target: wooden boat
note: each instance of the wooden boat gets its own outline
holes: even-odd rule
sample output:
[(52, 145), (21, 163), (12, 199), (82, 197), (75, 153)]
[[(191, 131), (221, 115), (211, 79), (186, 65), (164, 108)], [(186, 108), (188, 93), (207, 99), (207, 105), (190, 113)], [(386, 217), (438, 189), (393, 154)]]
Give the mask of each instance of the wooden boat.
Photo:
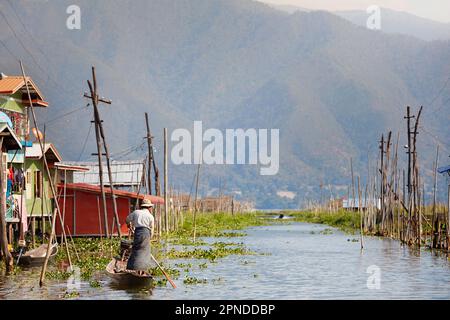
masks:
[(140, 287), (149, 286), (154, 278), (148, 272), (135, 270), (126, 270), (127, 260), (123, 260), (123, 261), (119, 258), (113, 258), (107, 266), (106, 269), (107, 274), (110, 276), (117, 285), (125, 287), (135, 287), (139, 286)]
[[(20, 265), (31, 266), (39, 266), (44, 264), (46, 255), (47, 253), (47, 248), (48, 244), (44, 244), (36, 248), (28, 251), (21, 255), (18, 262)], [(51, 246), (50, 259), (54, 258), (58, 252), (58, 246), (56, 243)]]

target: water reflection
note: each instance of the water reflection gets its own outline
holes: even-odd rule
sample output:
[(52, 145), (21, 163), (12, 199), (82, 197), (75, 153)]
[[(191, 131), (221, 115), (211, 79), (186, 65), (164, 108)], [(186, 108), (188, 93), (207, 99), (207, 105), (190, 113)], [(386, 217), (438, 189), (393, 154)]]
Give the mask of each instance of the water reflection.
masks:
[[(96, 277), (100, 284), (100, 288), (92, 288), (87, 282), (81, 282), (79, 299), (450, 299), (450, 262), (439, 254), (402, 246), (395, 240), (370, 237), (364, 237), (364, 250), (360, 250), (359, 236), (349, 235), (322, 225), (299, 223), (291, 223), (251, 228), (247, 231), (248, 235), (240, 238), (202, 239), (208, 242), (242, 242), (248, 247), (260, 254), (245, 256), (229, 256), (214, 263), (204, 260), (195, 260), (183, 259), (170, 261), (171, 266), (178, 264), (193, 264), (188, 270), (180, 267), (180, 277), (175, 281), (178, 288), (165, 287), (137, 288), (131, 289), (117, 286), (105, 273), (99, 273)], [(46, 288), (38, 288), (39, 269), (30, 269), (18, 276), (0, 277), (0, 299), (61, 299), (67, 290), (66, 284), (62, 282), (49, 281)], [(370, 266), (377, 266), (380, 271), (380, 290), (368, 289), (367, 282), (370, 275), (367, 271)], [(206, 279), (206, 283), (191, 285), (183, 283), (187, 276), (199, 279)]]

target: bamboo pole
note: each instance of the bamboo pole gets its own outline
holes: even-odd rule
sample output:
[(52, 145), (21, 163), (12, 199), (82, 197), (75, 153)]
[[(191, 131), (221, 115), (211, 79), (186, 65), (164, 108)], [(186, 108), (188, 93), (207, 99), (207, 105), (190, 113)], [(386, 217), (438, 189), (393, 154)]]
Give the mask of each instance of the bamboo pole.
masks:
[[(48, 260), (50, 255), (52, 242), (55, 235), (56, 214), (58, 215), (60, 220), (62, 220), (61, 212), (58, 201), (56, 201), (57, 195), (49, 169), (45, 153), (45, 150), (41, 138), (39, 134), (37, 134), (37, 137), (40, 147), (44, 161), (45, 172), (47, 175), (49, 182), (53, 198), (55, 199), (55, 209), (53, 213), (52, 222), (52, 230), (49, 238), (49, 242), (47, 248), (46, 257), (41, 271), (40, 282), (40, 286), (44, 285), (45, 276)], [(27, 90), (27, 94), (33, 121), (34, 126), (38, 131), (38, 127), (33, 105), (30, 91), (22, 62), (20, 60), (20, 65), (24, 82)], [(69, 252), (67, 239), (64, 228), (62, 228), (62, 235), (65, 243), (66, 251), (69, 260), (69, 264), (72, 271), (72, 265)]]
[(147, 183), (148, 190), (148, 194), (152, 195), (152, 182), (151, 184), (152, 177), (151, 173), (152, 161), (152, 137), (150, 131), (150, 127), (149, 123), (148, 114), (149, 113), (145, 112), (145, 117), (146, 125), (147, 137), (146, 135), (148, 150), (148, 155), (147, 178), (148, 182)]
[(352, 189), (353, 205), (355, 205), (355, 185), (354, 176), (353, 167), (352, 158), (350, 158), (351, 177), (352, 183)]
[(358, 209), (360, 216), (360, 241), (361, 249), (362, 251), (364, 247), (363, 242), (363, 216), (361, 208), (362, 204), (361, 199), (361, 190), (360, 181), (360, 177), (359, 174), (357, 178), (358, 190)]
[[(118, 234), (121, 239), (122, 236), (121, 231), (121, 227), (119, 218), (117, 205), (111, 168), (110, 161), (109, 150), (106, 141), (105, 132), (104, 132), (98, 109), (98, 102), (103, 102), (107, 104), (111, 104), (111, 101), (103, 99), (99, 99), (97, 91), (97, 83), (96, 78), (95, 69), (92, 65), (93, 88), (89, 80), (88, 79), (88, 84), (91, 94), (91, 98), (93, 105), (94, 111), (94, 115), (96, 127), (96, 139), (99, 140), (99, 135), (103, 142), (103, 147), (105, 154), (109, 182), (112, 201), (115, 222), (117, 226)], [(99, 172), (101, 179), (101, 184), (103, 179), (102, 175), (103, 171), (102, 166), (101, 156), (102, 152), (101, 147), (101, 143), (97, 141), (98, 154), (99, 160)], [(107, 221), (106, 195), (105, 197), (104, 208), (106, 214), (105, 217)], [(114, 222), (111, 232), (111, 238), (112, 238), (114, 226)], [(108, 223), (105, 223), (106, 228)]]
[(168, 169), (168, 139), (167, 128), (164, 128), (164, 203), (164, 208), (165, 226), (165, 230), (166, 234), (167, 234), (169, 230), (168, 219)]
[(195, 243), (196, 239), (196, 217), (198, 208), (197, 206), (198, 194), (199, 178), (201, 162), (201, 157), (200, 155), (200, 160), (198, 165), (196, 177), (196, 184), (194, 206), (194, 212), (193, 221), (194, 227), (193, 240)]
[(110, 235), (109, 233), (108, 218), (106, 197), (105, 190), (104, 191), (103, 172), (102, 150), (101, 146), (100, 133), (98, 125), (99, 118), (97, 110), (97, 100), (98, 98), (96, 92), (96, 83), (94, 80), (94, 88), (89, 80), (87, 82), (91, 92), (91, 98), (93, 103), (94, 109), (94, 115), (95, 131), (97, 150), (97, 156), (99, 167), (99, 175), (100, 189), (102, 197), (103, 213), (105, 235), (108, 239)]

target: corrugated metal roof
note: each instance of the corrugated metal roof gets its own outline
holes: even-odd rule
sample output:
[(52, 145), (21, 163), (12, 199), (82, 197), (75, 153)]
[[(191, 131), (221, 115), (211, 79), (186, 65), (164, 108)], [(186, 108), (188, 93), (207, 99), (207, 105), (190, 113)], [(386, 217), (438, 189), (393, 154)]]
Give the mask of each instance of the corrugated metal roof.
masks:
[[(25, 81), (22, 76), (7, 76), (0, 79), (0, 94), (5, 94), (9, 95), (13, 94), (17, 92), (23, 88), (22, 93), (26, 93)], [(48, 103), (44, 101), (44, 97), (38, 88), (30, 77), (26, 77), (27, 82), (31, 93), (35, 93), (39, 99), (32, 100), (33, 103), (43, 106), (48, 106)], [(28, 101), (24, 101), (24, 103), (28, 103)]]
[[(119, 186), (138, 186), (142, 178), (144, 167), (144, 160), (131, 160), (129, 161), (111, 161), (111, 167), (113, 184)], [(95, 185), (100, 185), (99, 172), (99, 167), (97, 162), (78, 162), (66, 161), (61, 164), (76, 166), (88, 167), (89, 171), (87, 172), (74, 172), (73, 177), (74, 183), (85, 183)], [(104, 184), (110, 185), (106, 161), (103, 164), (103, 178)]]
[[(23, 77), (11, 76), (7, 76), (7, 77), (0, 79), (0, 93), (5, 94), (13, 94), (25, 85), (24, 84)], [(28, 76), (26, 80), (30, 80)]]
[(437, 169), (440, 174), (441, 172), (441, 174), (446, 172), (450, 172), (450, 165), (448, 166), (441, 167)]
[[(164, 199), (161, 197), (149, 195), (145, 194), (120, 190), (114, 188), (114, 194), (119, 197), (124, 197), (143, 200), (144, 198), (149, 199), (152, 203), (157, 204), (164, 204)], [(69, 184), (66, 184), (66, 188), (70, 190), (76, 190), (98, 194), (100, 194), (101, 190), (99, 186), (81, 183), (73, 183)], [(105, 192), (107, 195), (111, 195), (111, 191), (110, 188), (105, 188)], [(61, 184), (57, 187), (64, 188), (64, 184)]]
[(60, 170), (73, 171), (89, 171), (89, 168), (81, 166), (76, 166), (64, 164), (58, 162), (54, 164), (54, 168), (55, 167)]
[[(26, 158), (42, 159), (42, 151), (39, 143), (33, 143), (32, 147), (27, 147), (26, 150)], [(50, 143), (45, 143), (44, 146), (44, 150), (47, 155), (48, 150), (52, 152), (54, 156), (54, 158), (50, 160), (59, 162), (62, 161), (62, 158), (54, 145)]]

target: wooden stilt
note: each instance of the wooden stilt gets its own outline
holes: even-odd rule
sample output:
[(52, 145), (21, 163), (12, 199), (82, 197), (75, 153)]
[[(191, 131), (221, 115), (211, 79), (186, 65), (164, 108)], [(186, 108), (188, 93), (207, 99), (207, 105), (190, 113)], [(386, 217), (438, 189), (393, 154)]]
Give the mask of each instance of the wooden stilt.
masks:
[(7, 229), (6, 218), (6, 197), (7, 181), (6, 174), (4, 168), (6, 164), (4, 163), (3, 150), (3, 144), (4, 138), (2, 135), (0, 138), (0, 248), (2, 252), (4, 258), (7, 271), (11, 270), (13, 266), (13, 259), (8, 249)]

